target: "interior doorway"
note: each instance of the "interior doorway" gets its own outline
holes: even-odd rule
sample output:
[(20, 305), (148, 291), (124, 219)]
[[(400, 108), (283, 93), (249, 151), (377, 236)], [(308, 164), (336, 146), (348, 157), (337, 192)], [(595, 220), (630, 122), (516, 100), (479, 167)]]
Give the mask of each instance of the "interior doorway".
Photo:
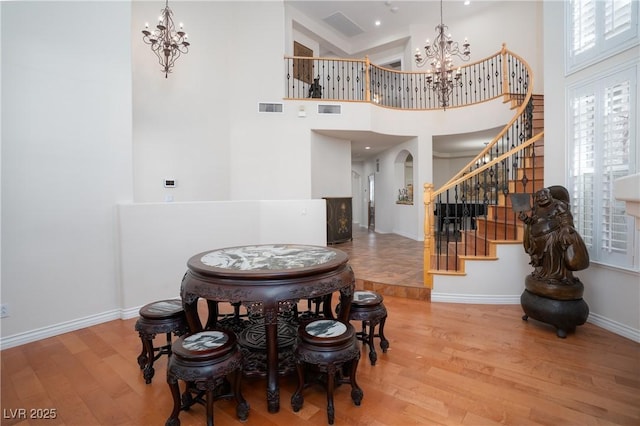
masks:
[(375, 232), (375, 183), (374, 174), (370, 174), (368, 177), (368, 190), (369, 194), (368, 203), (368, 229)]

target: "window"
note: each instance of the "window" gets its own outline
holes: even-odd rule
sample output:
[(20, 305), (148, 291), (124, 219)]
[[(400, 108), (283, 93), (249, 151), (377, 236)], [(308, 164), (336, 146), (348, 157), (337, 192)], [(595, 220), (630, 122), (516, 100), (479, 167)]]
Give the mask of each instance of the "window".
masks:
[(566, 3), (566, 12), (569, 44), (567, 50), (567, 72), (571, 72), (590, 64), (615, 54), (638, 43), (638, 16), (639, 12), (637, 0), (571, 0)]
[(636, 172), (636, 154), (635, 133), (637, 120), (635, 111), (637, 87), (637, 66), (633, 65), (622, 71), (574, 86), (569, 92), (569, 155), (570, 181), (569, 188), (572, 195), (572, 211), (576, 227), (589, 249), (591, 260), (622, 267), (637, 269), (638, 261), (636, 256), (635, 227), (633, 217), (625, 214), (626, 204), (613, 198), (613, 184), (616, 179)]

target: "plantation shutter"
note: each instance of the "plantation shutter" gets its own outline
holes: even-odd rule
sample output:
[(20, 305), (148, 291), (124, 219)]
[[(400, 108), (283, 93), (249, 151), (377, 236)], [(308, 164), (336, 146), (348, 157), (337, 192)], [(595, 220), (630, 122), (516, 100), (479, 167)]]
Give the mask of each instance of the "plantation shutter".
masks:
[(570, 72), (615, 54), (633, 45), (638, 43), (638, 0), (571, 0), (566, 3), (565, 11), (567, 22), (568, 34), (568, 42), (566, 51), (567, 71)]
[(634, 264), (634, 219), (626, 214), (626, 205), (624, 201), (616, 200), (613, 192), (615, 179), (635, 173), (635, 154), (632, 133), (632, 106), (635, 101), (633, 94), (635, 86), (635, 70), (633, 68), (575, 88), (570, 92), (570, 134), (570, 174), (571, 208), (576, 228), (583, 238), (592, 259), (611, 265), (629, 267)]
[(604, 35), (605, 40), (609, 40), (631, 29), (632, 17), (632, 4), (631, 0), (607, 0), (604, 5), (605, 10)]
[(573, 27), (573, 32), (572, 55), (579, 55), (594, 47), (596, 43), (596, 13), (595, 0), (572, 0), (571, 3)]
[(603, 195), (602, 205), (601, 240), (601, 248), (607, 253), (616, 253), (623, 254), (627, 253), (628, 222), (625, 214), (626, 202), (616, 200), (613, 196), (613, 182), (618, 178), (626, 176), (630, 173), (629, 161), (631, 156), (629, 132), (630, 106), (630, 82), (626, 80), (604, 88), (603, 144), (603, 158), (601, 190)]
[(572, 211), (574, 216), (576, 229), (582, 236), (585, 243), (590, 250), (593, 245), (594, 211), (594, 198), (595, 190), (594, 186), (595, 164), (595, 125), (596, 121), (595, 108), (595, 93), (578, 95), (573, 100), (572, 111), (573, 146), (572, 163)]

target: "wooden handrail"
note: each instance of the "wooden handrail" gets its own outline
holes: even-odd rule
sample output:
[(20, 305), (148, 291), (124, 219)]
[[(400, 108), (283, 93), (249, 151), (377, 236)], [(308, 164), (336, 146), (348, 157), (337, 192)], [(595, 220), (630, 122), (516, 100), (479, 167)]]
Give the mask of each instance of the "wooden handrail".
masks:
[[(465, 173), (471, 167), (476, 164), (478, 160), (483, 159), (487, 153), (489, 153), (496, 143), (502, 138), (515, 122), (525, 111), (532, 95), (533, 77), (531, 69), (527, 63), (520, 57), (507, 50), (505, 45), (503, 43), (503, 48), (500, 53), (503, 57), (503, 79), (508, 80), (508, 72), (506, 68), (507, 64), (506, 55), (510, 54), (524, 64), (529, 72), (530, 80), (529, 89), (523, 101), (512, 118), (498, 134), (487, 145), (483, 150), (458, 172), (443, 185), (444, 186), (433, 193), (433, 198), (455, 185), (449, 185), (449, 183), (457, 179)], [(503, 89), (508, 86), (508, 82), (506, 81), (503, 84)], [(509, 96), (508, 92), (504, 91), (503, 96)]]
[(466, 180), (470, 179), (486, 170), (491, 168), (503, 160), (532, 145), (544, 136), (544, 132), (541, 132), (536, 135), (516, 147), (515, 147), (474, 170), (469, 172), (463, 176), (459, 176), (455, 180), (451, 180), (439, 189), (431, 192), (432, 200), (435, 200), (436, 196), (445, 192), (462, 183)]

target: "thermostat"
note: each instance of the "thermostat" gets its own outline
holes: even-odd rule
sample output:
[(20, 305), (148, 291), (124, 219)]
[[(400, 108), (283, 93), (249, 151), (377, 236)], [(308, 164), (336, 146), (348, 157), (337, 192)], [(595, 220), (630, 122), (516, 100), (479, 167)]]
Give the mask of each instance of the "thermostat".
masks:
[(176, 182), (175, 179), (165, 179), (164, 182), (164, 187), (169, 188), (173, 188), (176, 186)]

